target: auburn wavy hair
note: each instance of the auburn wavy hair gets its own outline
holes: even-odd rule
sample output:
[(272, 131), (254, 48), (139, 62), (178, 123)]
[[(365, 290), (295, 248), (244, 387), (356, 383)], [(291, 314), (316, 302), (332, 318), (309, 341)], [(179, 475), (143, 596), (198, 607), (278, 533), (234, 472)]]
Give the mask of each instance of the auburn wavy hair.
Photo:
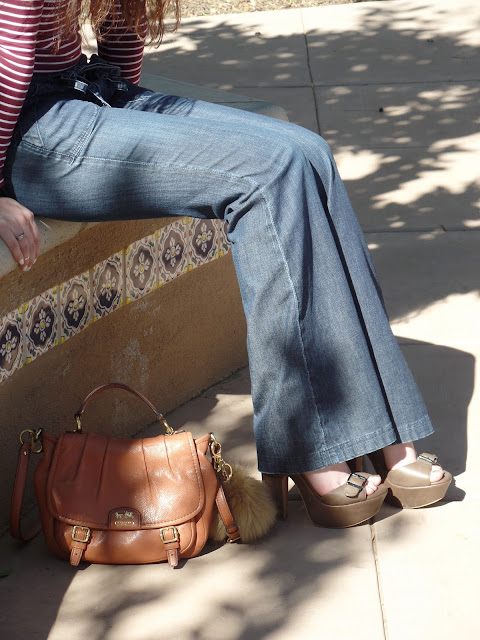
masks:
[[(180, 0), (81, 0), (81, 22), (90, 24), (96, 37), (101, 42), (106, 32), (104, 24), (109, 13), (115, 17), (121, 15), (128, 27), (135, 30), (140, 39), (144, 34), (144, 19), (146, 13), (147, 29), (147, 42), (159, 45), (166, 31), (173, 31), (178, 27), (180, 20)], [(77, 28), (77, 23), (78, 0), (65, 0), (67, 7), (62, 31), (68, 32)]]

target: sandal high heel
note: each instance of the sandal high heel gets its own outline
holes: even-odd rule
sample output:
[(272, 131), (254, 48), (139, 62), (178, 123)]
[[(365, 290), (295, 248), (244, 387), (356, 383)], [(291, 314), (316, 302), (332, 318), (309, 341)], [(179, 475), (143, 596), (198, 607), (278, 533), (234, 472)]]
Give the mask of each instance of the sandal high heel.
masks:
[[(367, 496), (365, 488), (370, 473), (352, 473), (345, 484), (323, 496), (319, 496), (305, 476), (301, 474), (290, 476), (298, 488), (310, 519), (317, 526), (340, 528), (350, 527), (362, 523), (374, 516), (379, 511), (387, 493), (385, 485), (380, 485), (374, 493)], [(286, 519), (288, 512), (288, 476), (280, 474), (262, 474), (263, 481), (269, 488), (278, 509), (278, 514), (281, 519)]]
[(393, 505), (411, 509), (424, 507), (435, 503), (443, 499), (452, 480), (451, 474), (444, 470), (444, 477), (437, 482), (431, 483), (430, 478), (432, 466), (437, 463), (437, 456), (427, 453), (420, 454), (415, 462), (403, 466), (399, 468), (388, 471), (385, 463), (385, 459), (382, 450), (367, 454), (375, 469), (388, 489), (387, 501)]

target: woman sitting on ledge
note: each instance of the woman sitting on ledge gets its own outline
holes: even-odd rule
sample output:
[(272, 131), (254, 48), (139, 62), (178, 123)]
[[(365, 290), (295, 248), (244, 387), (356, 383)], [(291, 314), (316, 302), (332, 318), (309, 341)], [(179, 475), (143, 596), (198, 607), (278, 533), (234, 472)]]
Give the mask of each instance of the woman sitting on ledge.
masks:
[[(226, 220), (248, 327), (248, 349), (259, 469), (280, 501), (286, 488), (286, 476), (291, 476), (300, 490), (312, 521), (321, 526), (350, 526), (368, 519), (380, 509), (388, 489), (401, 507), (420, 507), (443, 499), (451, 478), (429, 453), (418, 457), (412, 442), (433, 432), (422, 399), (390, 328), (373, 264), (328, 146), (320, 136), (290, 123), (203, 102), (156, 93), (138, 87), (146, 32), (152, 41), (159, 42), (164, 31), (164, 2), (133, 0), (7, 0), (0, 4), (0, 187), (0, 235), (23, 271), (32, 268), (40, 251), (35, 215), (73, 221), (101, 221), (183, 215)], [(346, 461), (375, 451), (383, 463), (380, 475), (351, 473)], [(99, 57), (81, 55), (80, 14), (87, 16), (97, 37)]]

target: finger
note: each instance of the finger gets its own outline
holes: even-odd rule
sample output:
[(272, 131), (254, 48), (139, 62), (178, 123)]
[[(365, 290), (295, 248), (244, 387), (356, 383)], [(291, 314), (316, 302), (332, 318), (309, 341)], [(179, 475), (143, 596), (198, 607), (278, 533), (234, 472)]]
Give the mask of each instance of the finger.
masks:
[(40, 244), (40, 239), (38, 229), (32, 212), (15, 201), (9, 198), (2, 198), (0, 202), (0, 237), (4, 240), (21, 269), (29, 269), (34, 263), (39, 254)]
[(33, 253), (33, 261), (36, 261), (40, 253), (40, 235), (38, 227), (32, 215), (31, 225), (30, 223), (34, 248)]
[(16, 237), (23, 255), (24, 263), (22, 266), (22, 269), (28, 269), (32, 266), (35, 259), (34, 256), (34, 246), (32, 240), (32, 236), (30, 232), (22, 232), (25, 234), (24, 237)]
[(32, 266), (38, 257), (39, 249), (39, 237), (38, 230), (34, 221), (33, 213), (27, 209), (23, 209), (24, 215), (22, 225), (23, 230), (20, 238), (17, 236), (22, 250), (25, 263), (24, 269)]
[(1, 235), (2, 239), (5, 243), (10, 251), (13, 257), (19, 265), (22, 268), (26, 266), (22, 248), (20, 246), (19, 242), (12, 231), (6, 228)]

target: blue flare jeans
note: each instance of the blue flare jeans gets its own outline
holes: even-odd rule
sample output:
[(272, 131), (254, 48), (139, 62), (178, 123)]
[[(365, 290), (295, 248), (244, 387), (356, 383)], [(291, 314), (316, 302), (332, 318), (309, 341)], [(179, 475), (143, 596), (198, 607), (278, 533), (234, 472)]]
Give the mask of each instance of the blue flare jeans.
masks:
[(34, 76), (7, 160), (6, 175), (8, 191), (37, 215), (75, 221), (101, 221), (170, 216), (225, 219), (248, 327), (248, 347), (259, 471), (267, 473), (300, 473), (325, 467), (391, 444), (416, 440), (431, 433), (432, 427), (418, 390), (390, 328), (374, 266), (330, 151), (322, 137), (293, 124), (222, 106), (155, 93), (124, 82), (113, 69), (96, 58), (88, 66), (85, 60), (67, 72), (53, 76)]

